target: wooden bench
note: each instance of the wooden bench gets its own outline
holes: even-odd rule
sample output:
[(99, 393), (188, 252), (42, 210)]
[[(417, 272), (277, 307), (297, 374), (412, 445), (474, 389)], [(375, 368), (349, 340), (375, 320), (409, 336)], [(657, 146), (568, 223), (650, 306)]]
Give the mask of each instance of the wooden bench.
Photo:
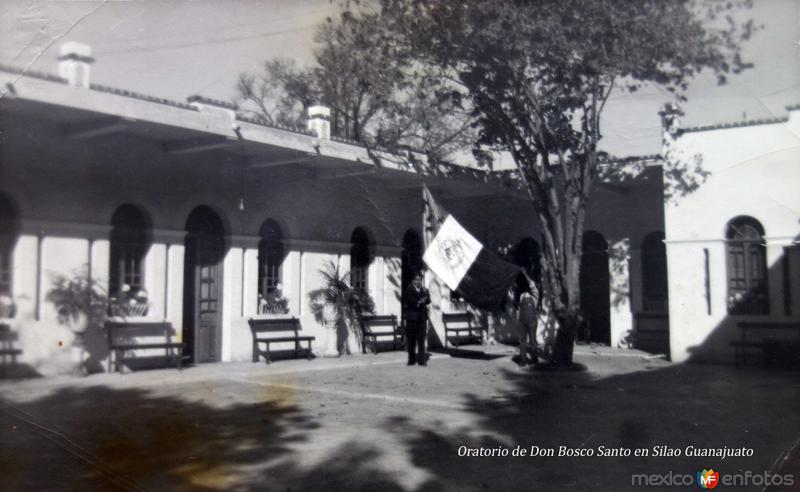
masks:
[[(741, 339), (730, 343), (734, 350), (735, 363), (738, 366), (747, 364), (748, 359), (757, 358), (769, 363), (767, 355), (771, 352), (779, 351), (794, 352), (795, 361), (800, 358), (800, 322), (760, 321), (744, 321), (737, 323), (741, 333)], [(788, 338), (785, 334), (794, 331), (798, 334), (796, 339)]]
[(372, 344), (374, 354), (378, 354), (379, 337), (391, 337), (392, 350), (396, 350), (404, 347), (404, 337), (399, 328), (396, 315), (361, 315), (361, 322), (364, 339), (364, 347), (366, 351), (369, 344)]
[[(293, 353), (297, 358), (304, 352), (309, 360), (313, 358), (311, 343), (316, 338), (312, 336), (301, 336), (299, 332), (301, 328), (297, 317), (276, 319), (268, 318), (250, 318), (248, 321), (253, 338), (252, 355), (253, 362), (257, 362), (259, 356), (263, 356), (267, 364), (271, 363), (270, 350), (270, 343), (294, 343)], [(301, 342), (307, 342), (307, 347), (301, 347)], [(263, 343), (264, 349), (259, 348)]]
[(171, 323), (163, 321), (121, 321), (107, 320), (104, 324), (106, 330), (110, 353), (109, 372), (113, 365), (115, 372), (121, 372), (125, 360), (138, 358), (134, 354), (133, 358), (129, 355), (135, 351), (141, 351), (164, 350), (164, 358), (169, 362), (174, 362), (177, 368), (181, 370), (184, 357), (183, 352), (184, 342), (173, 341), (174, 330)]
[[(475, 341), (482, 344), (483, 338), (484, 328), (476, 323), (471, 312), (463, 313), (443, 313), (442, 317), (445, 333), (445, 349), (450, 337), (450, 333), (454, 333), (453, 340), (453, 345), (458, 346), (465, 338), (467, 343)], [(461, 334), (466, 332), (466, 336)]]
[(14, 348), (14, 342), (16, 342), (18, 338), (17, 333), (12, 332), (9, 325), (4, 323), (0, 325), (0, 366), (13, 365), (17, 363), (16, 358), (23, 353), (21, 349)]

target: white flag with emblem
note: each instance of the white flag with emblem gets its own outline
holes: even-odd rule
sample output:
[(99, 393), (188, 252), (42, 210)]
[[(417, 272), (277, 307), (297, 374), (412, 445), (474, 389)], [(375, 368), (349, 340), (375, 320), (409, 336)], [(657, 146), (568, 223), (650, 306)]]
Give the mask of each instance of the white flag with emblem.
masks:
[(478, 256), (482, 248), (481, 243), (476, 239), (454, 219), (450, 214), (444, 222), (424, 253), (423, 259), (430, 269), (453, 290), (457, 289), (461, 281)]

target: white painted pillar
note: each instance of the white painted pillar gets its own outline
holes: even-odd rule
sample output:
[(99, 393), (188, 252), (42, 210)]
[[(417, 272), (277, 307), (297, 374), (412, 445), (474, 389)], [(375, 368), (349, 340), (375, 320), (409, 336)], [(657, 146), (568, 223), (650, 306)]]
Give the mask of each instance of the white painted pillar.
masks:
[(38, 244), (39, 240), (38, 236), (25, 234), (18, 237), (13, 253), (12, 294), (17, 309), (16, 319), (24, 318), (35, 319), (37, 315), (37, 288), (39, 281)]
[(175, 230), (153, 229), (153, 243), (147, 255), (145, 274), (145, 287), (148, 291), (151, 304), (149, 316), (162, 317), (172, 325), (176, 340), (182, 339), (183, 302), (184, 242), (186, 231)]
[(251, 317), (257, 313), (258, 303), (258, 251), (257, 247), (248, 247), (243, 250), (243, 277), (242, 281), (243, 299), (243, 311), (242, 316), (247, 317)]
[(166, 319), (171, 323), (176, 332), (178, 341), (182, 339), (184, 275), (184, 260), (185, 248), (183, 243), (178, 244), (170, 244), (168, 248), (168, 254), (167, 289)]
[[(434, 338), (438, 340), (441, 345), (444, 346), (445, 338), (444, 327), (442, 321), (442, 312), (448, 307), (444, 304), (448, 303), (449, 291), (448, 287), (435, 276), (431, 271), (426, 271), (424, 282), (430, 293), (431, 299), (431, 303), (429, 307), (429, 315), (430, 325), (433, 329), (436, 335)], [(429, 335), (429, 341), (432, 339)]]
[(385, 276), (384, 269), (385, 271), (384, 258), (378, 255), (370, 266), (369, 292), (375, 304), (375, 312), (378, 314), (386, 314), (384, 302)]
[(400, 258), (395, 257), (393, 258), (386, 258), (384, 262), (385, 272), (384, 306), (387, 314), (395, 314), (400, 319), (402, 312), (401, 300), (402, 278), (402, 267)]
[(303, 293), (301, 289), (301, 251), (290, 251), (286, 256), (282, 265), (282, 272), (283, 294), (289, 301), (289, 308), (291, 316), (299, 316), (302, 309), (302, 305)]
[(221, 361), (226, 362), (231, 361), (231, 348), (232, 332), (234, 324), (234, 317), (240, 318), (239, 314), (241, 309), (242, 295), (242, 249), (233, 247), (228, 250), (222, 263), (223, 271), (222, 293), (221, 334)]
[(167, 249), (167, 245), (163, 243), (154, 243), (150, 247), (145, 257), (144, 266), (144, 287), (148, 294), (149, 307), (148, 312), (148, 317), (166, 318), (165, 312), (166, 310), (165, 302), (166, 292), (166, 271), (167, 263), (166, 259)]
[(101, 289), (101, 292), (108, 294), (108, 287), (110, 259), (110, 241), (107, 239), (96, 239), (91, 242), (91, 266), (92, 280), (93, 284)]
[(40, 301), (42, 319), (56, 320), (56, 312), (51, 304), (44, 305), (48, 292), (53, 286), (54, 281), (60, 276), (72, 278), (78, 275), (86, 275), (89, 259), (89, 240), (84, 238), (66, 237), (44, 237), (42, 243), (41, 259), (42, 263)]

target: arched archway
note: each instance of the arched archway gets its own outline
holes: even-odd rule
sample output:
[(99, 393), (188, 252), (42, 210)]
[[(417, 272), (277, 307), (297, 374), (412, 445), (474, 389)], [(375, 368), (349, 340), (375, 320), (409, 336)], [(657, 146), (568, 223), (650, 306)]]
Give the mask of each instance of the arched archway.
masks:
[(123, 204), (116, 209), (111, 220), (112, 229), (110, 235), (109, 270), (109, 293), (116, 296), (126, 284), (130, 289), (144, 289), (144, 261), (151, 244), (152, 230), (151, 222), (147, 213), (138, 207), (130, 204)]
[(642, 284), (643, 306), (644, 311), (663, 313), (668, 312), (668, 288), (666, 247), (664, 243), (665, 236), (663, 232), (657, 231), (647, 235), (642, 242)]
[(183, 339), (185, 343), (185, 355), (190, 356), (194, 362), (213, 362), (221, 360), (222, 261), (226, 251), (225, 238), (226, 232), (223, 221), (217, 213), (207, 206), (199, 206), (190, 213), (186, 223), (186, 234), (184, 260), (184, 298)]
[(423, 259), (423, 242), (420, 233), (416, 230), (412, 228), (407, 230), (402, 239), (401, 266), (401, 282), (400, 284), (401, 306), (405, 306), (405, 293), (412, 280), (415, 273), (422, 270), (424, 266)]
[(767, 271), (766, 246), (764, 241), (765, 231), (761, 223), (753, 217), (741, 216), (733, 219), (728, 223), (725, 231), (727, 264), (728, 296), (727, 301), (729, 314), (769, 314), (769, 301)]
[(510, 253), (510, 259), (516, 265), (524, 268), (527, 275), (537, 283), (537, 285), (541, 285), (540, 247), (538, 242), (531, 237), (524, 237), (515, 244)]
[(610, 280), (608, 246), (604, 237), (596, 231), (587, 231), (583, 234), (582, 243), (583, 254), (581, 258), (580, 275), (581, 309), (584, 319), (578, 331), (577, 341), (610, 344)]
[(373, 248), (373, 243), (367, 230), (361, 227), (356, 227), (351, 236), (350, 267), (351, 285), (355, 288), (368, 291), (369, 287), (369, 278), (368, 271), (374, 255)]
[(13, 254), (19, 234), (19, 211), (13, 200), (0, 192), (0, 295), (13, 296)]

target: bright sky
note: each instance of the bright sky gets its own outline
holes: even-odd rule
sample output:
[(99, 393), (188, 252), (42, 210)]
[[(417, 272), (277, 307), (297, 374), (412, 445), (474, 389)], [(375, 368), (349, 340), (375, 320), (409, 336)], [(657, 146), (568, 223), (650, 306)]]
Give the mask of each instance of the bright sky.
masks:
[[(91, 79), (98, 83), (182, 101), (192, 93), (227, 100), (234, 97), (237, 75), (244, 71), (258, 71), (265, 60), (276, 56), (308, 60), (312, 49), (314, 26), (336, 11), (330, 0), (310, 0), (146, 1), (84, 1), (0, 0), (0, 63), (54, 73), (59, 43), (72, 40), (91, 45), (96, 59)], [(733, 78), (728, 85), (719, 88), (710, 76), (700, 76), (690, 88), (684, 125), (700, 125), (784, 116), (786, 104), (800, 104), (800, 19), (797, 0), (757, 0), (752, 15), (764, 27), (744, 49), (745, 59), (755, 63), (755, 68)], [(607, 109), (603, 124), (605, 149), (620, 155), (652, 154), (660, 151), (658, 107), (671, 99), (666, 92), (651, 88), (634, 94), (616, 95)]]

